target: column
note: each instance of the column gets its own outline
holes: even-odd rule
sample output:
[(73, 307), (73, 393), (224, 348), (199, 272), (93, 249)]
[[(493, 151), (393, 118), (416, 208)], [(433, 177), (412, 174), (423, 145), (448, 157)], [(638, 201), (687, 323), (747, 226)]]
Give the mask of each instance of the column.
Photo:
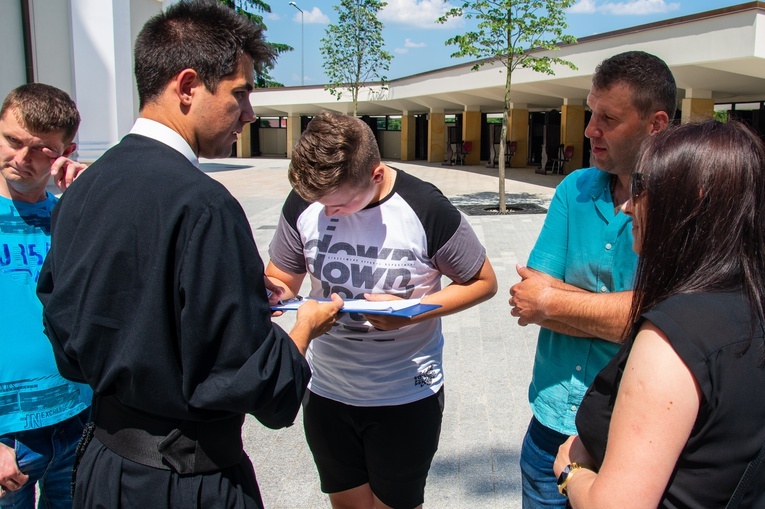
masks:
[(528, 118), (529, 114), (527, 104), (521, 103), (511, 103), (508, 122), (508, 141), (516, 141), (517, 145), (515, 153), (511, 160), (511, 167), (526, 167), (528, 162), (529, 128), (529, 122)]
[(128, 133), (134, 120), (132, 61), (132, 46), (130, 20), (130, 0), (71, 0), (73, 65), (74, 73), (74, 99), (77, 103), (82, 119), (79, 131), (79, 158), (84, 161), (93, 161), (106, 150), (117, 143), (121, 137)]
[(11, 90), (27, 82), (24, 37), (21, 6), (18, 2), (0, 2), (0, 31), (3, 35), (3, 71), (0, 75), (0, 97), (4, 98)]
[(585, 127), (584, 123), (585, 109), (583, 100), (576, 100), (565, 98), (561, 111), (560, 143), (566, 146), (574, 146), (573, 158), (566, 164), (565, 171), (567, 172), (584, 167), (583, 160), (584, 138), (584, 131)]
[(252, 157), (251, 144), (251, 138), (253, 130), (252, 127), (253, 124), (245, 124), (243, 128), (242, 133), (238, 135), (237, 140), (236, 152), (237, 152), (236, 156), (239, 158), (247, 158)]
[(401, 140), (400, 161), (410, 161), (415, 160), (416, 121), (414, 115), (404, 110), (401, 117)]
[(287, 142), (286, 140), (287, 148), (287, 158), (291, 159), (293, 147), (297, 144), (301, 134), (301, 115), (292, 113), (287, 118)]
[(443, 162), (445, 155), (445, 115), (443, 110), (437, 111), (431, 108), (428, 119), (428, 162)]
[(714, 117), (714, 101), (710, 90), (690, 89), (690, 88), (685, 91), (685, 98), (682, 99), (681, 114), (681, 122), (686, 123), (697, 120), (701, 120)]
[(469, 165), (476, 165), (480, 163), (481, 133), (481, 117), (480, 106), (465, 106), (465, 110), (463, 114), (462, 131), (462, 136), (463, 142), (469, 141), (473, 143), (469, 154), (465, 158), (464, 164)]

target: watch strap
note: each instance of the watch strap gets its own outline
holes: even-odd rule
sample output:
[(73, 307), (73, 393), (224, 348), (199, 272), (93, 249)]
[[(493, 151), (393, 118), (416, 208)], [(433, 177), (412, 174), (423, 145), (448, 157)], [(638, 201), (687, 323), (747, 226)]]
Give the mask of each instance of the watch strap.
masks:
[(584, 467), (576, 462), (572, 462), (572, 463), (568, 465), (562, 470), (557, 482), (559, 492), (564, 496), (568, 496), (567, 492), (567, 488), (568, 484), (576, 471)]

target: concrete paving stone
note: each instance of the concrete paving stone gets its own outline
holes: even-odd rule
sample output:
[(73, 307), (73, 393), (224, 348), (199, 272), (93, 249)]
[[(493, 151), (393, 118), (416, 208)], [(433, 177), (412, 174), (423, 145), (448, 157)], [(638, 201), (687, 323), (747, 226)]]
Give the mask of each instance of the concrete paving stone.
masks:
[(459, 482), (460, 489), (465, 500), (470, 500), (477, 504), (475, 507), (490, 507), (494, 506), (497, 493), (496, 486), (490, 472), (484, 471), (477, 472), (472, 469), (465, 469), (462, 473)]

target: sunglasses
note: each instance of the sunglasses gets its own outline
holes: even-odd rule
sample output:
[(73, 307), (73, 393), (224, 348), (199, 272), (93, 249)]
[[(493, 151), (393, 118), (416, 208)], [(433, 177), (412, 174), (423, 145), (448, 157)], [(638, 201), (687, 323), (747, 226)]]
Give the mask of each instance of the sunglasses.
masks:
[(637, 200), (641, 196), (642, 196), (646, 189), (646, 183), (647, 179), (643, 173), (636, 173), (631, 173), (630, 186), (630, 194), (633, 201)]

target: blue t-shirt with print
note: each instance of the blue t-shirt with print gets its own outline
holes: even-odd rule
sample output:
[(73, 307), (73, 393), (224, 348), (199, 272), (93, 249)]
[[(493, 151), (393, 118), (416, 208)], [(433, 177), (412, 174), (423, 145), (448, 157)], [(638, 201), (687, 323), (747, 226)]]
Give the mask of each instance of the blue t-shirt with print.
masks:
[(53, 425), (79, 413), (90, 405), (93, 393), (88, 386), (67, 381), (59, 375), (50, 343), (43, 330), (42, 317), (42, 306), (36, 295), (36, 286), (42, 264), (50, 246), (50, 234), (51, 212), (57, 199), (49, 193), (44, 201), (36, 203), (26, 203), (0, 197), (0, 294), (4, 303), (0, 307), (0, 343), (3, 353), (0, 357), (0, 435)]

